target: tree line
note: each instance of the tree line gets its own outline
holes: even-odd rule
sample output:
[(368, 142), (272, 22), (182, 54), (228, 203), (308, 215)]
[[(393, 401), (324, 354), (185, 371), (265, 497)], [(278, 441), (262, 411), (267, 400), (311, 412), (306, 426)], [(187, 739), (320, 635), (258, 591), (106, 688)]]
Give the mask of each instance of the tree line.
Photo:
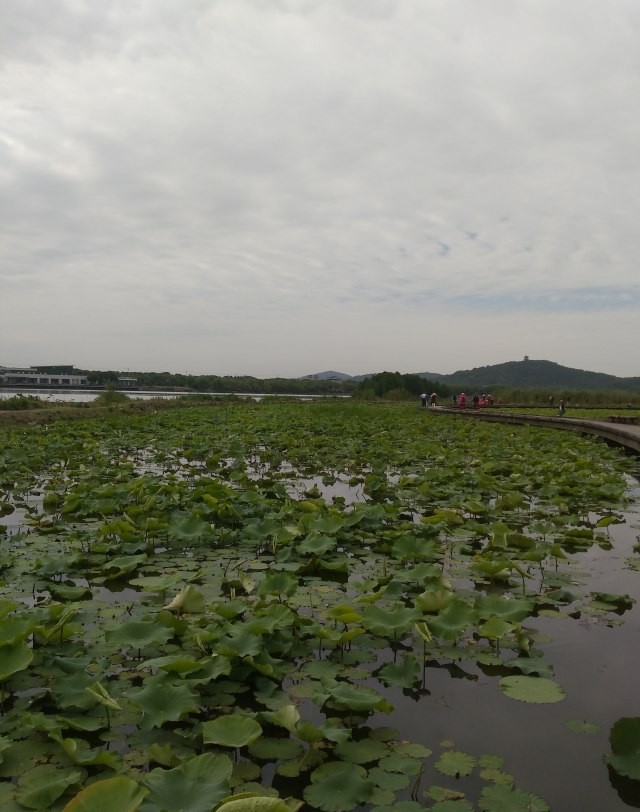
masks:
[(90, 383), (99, 386), (116, 387), (120, 377), (135, 378), (139, 388), (178, 390), (219, 393), (278, 394), (309, 394), (340, 395), (351, 394), (355, 384), (348, 381), (342, 381), (311, 379), (290, 379), (282, 378), (262, 379), (251, 376), (194, 375), (165, 372), (133, 372), (81, 370), (82, 374), (86, 375)]

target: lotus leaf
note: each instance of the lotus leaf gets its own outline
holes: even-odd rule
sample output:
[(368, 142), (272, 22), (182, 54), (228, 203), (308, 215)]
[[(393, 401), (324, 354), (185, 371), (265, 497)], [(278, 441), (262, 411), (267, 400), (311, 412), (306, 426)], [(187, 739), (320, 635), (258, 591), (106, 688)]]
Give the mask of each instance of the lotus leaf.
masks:
[(192, 584), (189, 584), (181, 590), (166, 607), (169, 611), (174, 611), (179, 614), (183, 613), (192, 614), (200, 614), (204, 612), (206, 605), (205, 599), (203, 593)]
[(262, 637), (253, 633), (251, 629), (245, 624), (241, 624), (231, 629), (228, 635), (220, 640), (217, 647), (217, 652), (228, 657), (238, 657), (257, 656), (263, 649)]
[(250, 781), (261, 781), (262, 770), (259, 764), (248, 761), (236, 761), (233, 766), (233, 770), (230, 783), (232, 788), (245, 784)]
[(172, 770), (154, 769), (141, 782), (150, 791), (141, 808), (141, 812), (163, 812), (167, 810), (174, 812), (209, 812), (218, 803), (229, 794), (232, 769), (231, 760), (226, 756), (206, 753), (186, 760)]
[(143, 718), (141, 724), (142, 729), (147, 730), (157, 727), (161, 727), (166, 721), (179, 721), (186, 713), (194, 713), (198, 711), (198, 703), (195, 696), (188, 686), (183, 684), (177, 685), (173, 684), (169, 678), (159, 676), (147, 679), (143, 688), (131, 691), (129, 697), (135, 705), (139, 706), (143, 712)]
[(203, 739), (205, 743), (211, 743), (233, 748), (238, 748), (253, 742), (262, 734), (262, 728), (256, 720), (239, 714), (226, 715), (210, 721), (204, 722), (202, 726)]
[(396, 687), (411, 688), (419, 678), (421, 674), (421, 668), (416, 659), (413, 655), (406, 655), (397, 662), (384, 665), (378, 672), (378, 676), (388, 685)]
[(384, 637), (390, 637), (395, 638), (403, 636), (413, 625), (417, 617), (416, 611), (398, 604), (391, 609), (386, 609), (376, 606), (367, 606), (362, 613), (362, 625), (374, 634)]
[(596, 527), (601, 528), (610, 526), (616, 524), (624, 524), (624, 519), (616, 516), (604, 516), (599, 519), (596, 523)]
[(565, 698), (565, 694), (561, 686), (554, 681), (547, 678), (526, 676), (508, 676), (500, 679), (500, 686), (504, 694), (516, 700), (531, 703), (555, 703), (561, 701)]
[(170, 589), (176, 588), (182, 580), (182, 576), (176, 574), (161, 576), (141, 576), (133, 579), (129, 579), (129, 583), (133, 586), (137, 586), (141, 588), (146, 592), (160, 593), (164, 593)]
[(105, 574), (105, 580), (114, 580), (120, 578), (126, 574), (136, 570), (139, 566), (147, 560), (147, 554), (142, 554), (138, 555), (132, 555), (115, 558), (103, 565), (102, 570)]
[(382, 789), (394, 792), (407, 788), (412, 780), (411, 776), (402, 774), (397, 772), (388, 772), (379, 767), (374, 767), (368, 771), (368, 777), (375, 782), (376, 786)]
[(465, 799), (465, 793), (461, 791), (433, 785), (424, 792), (426, 797), (438, 802), (444, 801), (461, 800)]
[(311, 774), (311, 784), (304, 789), (304, 798), (311, 806), (326, 812), (346, 812), (367, 801), (371, 796), (375, 785), (373, 781), (367, 778), (366, 771), (357, 765), (336, 761), (321, 766)]
[(413, 758), (425, 759), (432, 755), (432, 750), (419, 743), (402, 741), (404, 742), (396, 742), (393, 749), (395, 753), (404, 755)]
[[(529, 658), (516, 653), (545, 645), (543, 634), (522, 628), (528, 615), (556, 612), (559, 591), (571, 589), (579, 612), (619, 611), (606, 592), (585, 607), (585, 589), (600, 589), (593, 563), (605, 565), (604, 550), (618, 540), (612, 510), (624, 506), (626, 461), (601, 443), (539, 429), (513, 429), (432, 416), (406, 405), (271, 403), (217, 403), (218, 408), (158, 409), (156, 415), (111, 414), (102, 421), (49, 422), (46, 431), (0, 429), (0, 499), (16, 507), (0, 557), (4, 602), (0, 599), (0, 646), (26, 641), (34, 659), (6, 679), (0, 731), (12, 742), (0, 754), (0, 775), (12, 784), (0, 802), (15, 812), (17, 780), (35, 765), (87, 764), (77, 788), (98, 780), (103, 760), (130, 775), (144, 775), (149, 765), (169, 768), (152, 773), (178, 786), (176, 770), (201, 751), (219, 751), (219, 744), (203, 743), (205, 723), (227, 713), (252, 718), (275, 733), (248, 746), (254, 762), (239, 761), (228, 784), (242, 793), (215, 803), (295, 806), (273, 797), (275, 790), (242, 783), (259, 779), (261, 763), (266, 784), (276, 775), (296, 776), (300, 794), (323, 762), (339, 758), (373, 786), (363, 804), (388, 807), (385, 812), (414, 812), (420, 805), (394, 799), (394, 792), (409, 797), (408, 783), (424, 769), (425, 747), (403, 740), (418, 717), (406, 712), (409, 702), (422, 707), (426, 675), (446, 687), (447, 675), (471, 681), (509, 672), (549, 677), (552, 669), (536, 649)], [(109, 638), (131, 623), (151, 622), (171, 634), (148, 643), (149, 660), (133, 665), (122, 651), (136, 644)], [(363, 720), (387, 709), (385, 685), (398, 686), (400, 732), (370, 730)], [(81, 600), (85, 583), (103, 583), (120, 574), (145, 593), (122, 587), (94, 590), (96, 600), (71, 607), (54, 601)], [(39, 516), (41, 494), (59, 493), (65, 516)], [(512, 781), (499, 767), (484, 764), (471, 783)], [(517, 809), (523, 798), (510, 792), (483, 798), (498, 808)], [(433, 797), (440, 809), (467, 808), (462, 797)], [(356, 703), (364, 709), (350, 712), (360, 685), (381, 692)], [(185, 586), (198, 583), (170, 611), (161, 606)], [(589, 587), (580, 584), (583, 551), (597, 543), (587, 560)], [(473, 702), (474, 686), (468, 681), (452, 699)], [(397, 608), (414, 612), (411, 623), (388, 621)], [(522, 578), (523, 604), (510, 595), (515, 577)], [(486, 644), (488, 639), (509, 638), (507, 651)], [(596, 616), (603, 635), (616, 618)], [(571, 567), (563, 566), (564, 548), (576, 554)], [(161, 790), (142, 809), (165, 802)], [(68, 790), (51, 805), (59, 812), (69, 794)], [(373, 767), (366, 777), (355, 768), (358, 761)], [(105, 709), (118, 714), (106, 732)], [(455, 713), (446, 724), (460, 725), (465, 714)], [(158, 697), (142, 699), (146, 688), (158, 688)], [(368, 762), (372, 741), (382, 753)], [(187, 788), (173, 805), (192, 799)], [(561, 632), (574, 625), (565, 613)], [(420, 778), (415, 778), (411, 798), (420, 791)], [(136, 571), (124, 572), (141, 555)], [(94, 749), (98, 737), (109, 749)], [(489, 579), (488, 595), (477, 596)], [(436, 728), (423, 731), (431, 742)], [(541, 808), (531, 795), (526, 804)]]
[(423, 766), (423, 762), (421, 758), (415, 758), (399, 753), (395, 753), (380, 760), (379, 767), (384, 770), (390, 772), (395, 772), (404, 773), (408, 775), (415, 775), (419, 774)]
[(335, 749), (335, 753), (341, 760), (358, 764), (364, 764), (377, 761), (389, 755), (389, 749), (387, 745), (382, 742), (369, 738), (365, 738), (357, 741), (348, 741), (338, 744)]
[(257, 594), (261, 596), (272, 595), (276, 596), (285, 595), (290, 596), (294, 594), (297, 588), (297, 580), (285, 572), (272, 572), (267, 575), (257, 588)]
[(295, 624), (298, 618), (288, 606), (277, 602), (273, 602), (265, 606), (257, 608), (255, 620), (251, 622), (251, 629), (257, 634), (271, 633), (277, 629), (285, 629), (289, 628)]
[(564, 724), (567, 729), (572, 731), (575, 733), (587, 733), (591, 734), (596, 733), (600, 730), (600, 725), (598, 725), (593, 722), (586, 722), (581, 719), (568, 719)]
[(98, 698), (91, 690), (95, 684), (95, 676), (84, 672), (72, 673), (67, 676), (61, 676), (58, 671), (55, 682), (51, 689), (52, 696), (60, 709), (74, 708), (80, 710), (86, 710), (96, 705)]
[(61, 769), (49, 764), (37, 766), (23, 774), (18, 781), (18, 788), (16, 794), (16, 799), (21, 805), (30, 809), (45, 810), (71, 786), (80, 782), (83, 777), (82, 771), (75, 769)]
[[(14, 601), (1, 598), (0, 601), (0, 620), (4, 619), (6, 616), (18, 608), (19, 604)], [(2, 639), (4, 639), (4, 634), (2, 634)]]
[(264, 720), (272, 724), (282, 727), (291, 732), (295, 732), (300, 719), (300, 714), (297, 706), (291, 704), (283, 706), (272, 712), (264, 712), (262, 716)]
[(422, 612), (432, 613), (437, 612), (447, 607), (455, 597), (455, 593), (450, 589), (441, 588), (426, 590), (416, 597), (415, 602), (416, 607)]
[(216, 658), (196, 659), (195, 657), (182, 654), (176, 654), (147, 660), (141, 663), (140, 668), (148, 669), (153, 671), (158, 670), (191, 675), (195, 672), (199, 672), (213, 660), (222, 658)]
[(489, 618), (485, 623), (478, 627), (478, 633), (483, 637), (490, 639), (499, 639), (515, 629), (514, 623), (509, 623), (502, 619), (494, 616)]
[(177, 515), (172, 519), (167, 528), (167, 533), (170, 538), (182, 541), (193, 541), (213, 535), (212, 534), (212, 525), (202, 519), (201, 517), (194, 513), (188, 516), (183, 516)]
[(94, 783), (84, 789), (64, 807), (63, 812), (104, 812), (136, 812), (149, 791), (135, 782), (125, 777), (115, 777)]
[(338, 605), (330, 608), (327, 612), (327, 617), (337, 621), (346, 625), (358, 622), (361, 620), (361, 614), (352, 607), (348, 605)]
[(429, 628), (432, 634), (445, 640), (456, 640), (467, 630), (476, 619), (477, 615), (474, 608), (459, 598), (455, 598), (444, 610), (434, 617), (429, 620)]
[(329, 741), (337, 743), (346, 741), (350, 738), (351, 730), (345, 727), (342, 727), (338, 724), (336, 724), (334, 719), (333, 723), (328, 721), (322, 725), (321, 729), (325, 738)]
[(640, 717), (625, 717), (616, 721), (610, 730), (609, 740), (613, 753), (605, 757), (606, 762), (620, 775), (640, 781)]
[(295, 731), (294, 731), (298, 738), (307, 743), (314, 743), (320, 741), (324, 738), (323, 730), (308, 721), (302, 720), (297, 725)]
[(475, 607), (480, 618), (485, 619), (494, 616), (513, 623), (520, 622), (532, 614), (535, 605), (533, 600), (524, 598), (510, 598), (500, 595), (491, 594), (478, 597), (475, 603)]
[(632, 598), (627, 594), (619, 595), (601, 592), (591, 592), (592, 604), (597, 607), (603, 606), (606, 609), (613, 609), (620, 613), (632, 608), (636, 600)]
[(340, 682), (329, 690), (330, 696), (340, 707), (358, 712), (376, 710), (380, 712), (388, 712), (392, 709), (388, 702), (374, 690), (370, 688), (362, 686), (352, 685), (345, 682)]
[(514, 783), (514, 778), (513, 776), (498, 769), (492, 768), (484, 768), (479, 771), (479, 774), (482, 780), (493, 784), (506, 785), (512, 786)]
[(476, 764), (476, 759), (465, 753), (457, 751), (446, 751), (441, 754), (435, 765), (436, 768), (440, 773), (454, 777), (458, 777), (470, 775)]
[(51, 738), (58, 742), (62, 747), (69, 760), (74, 764), (84, 766), (92, 765), (105, 766), (117, 771), (121, 761), (116, 753), (98, 749), (92, 750), (84, 740), (69, 738), (64, 738), (58, 735), (51, 734)]
[(10, 678), (14, 674), (24, 670), (29, 666), (32, 661), (34, 656), (33, 651), (25, 640), (18, 640), (7, 645), (0, 646), (0, 681), (4, 681)]
[(467, 800), (463, 799), (457, 800), (446, 800), (435, 803), (431, 808), (431, 812), (473, 812), (473, 807)]
[(0, 648), (4, 651), (6, 646), (22, 641), (26, 640), (38, 624), (33, 618), (15, 615), (11, 615), (0, 620)]
[(403, 561), (432, 561), (437, 560), (442, 557), (442, 553), (434, 539), (427, 539), (417, 538), (413, 536), (407, 536), (395, 541), (392, 547), (392, 554), (394, 558)]
[(303, 540), (297, 544), (298, 552), (304, 555), (312, 555), (321, 556), (330, 551), (335, 549), (337, 545), (337, 541), (335, 537), (325, 535), (321, 535), (318, 531), (313, 531)]
[(249, 751), (253, 757), (262, 760), (267, 761), (298, 758), (302, 753), (302, 746), (297, 742), (289, 738), (281, 737), (276, 738), (272, 737), (263, 736), (253, 741), (249, 747)]
[(61, 583), (49, 582), (48, 589), (52, 596), (58, 600), (69, 601), (77, 601), (92, 597), (91, 588)]
[(243, 797), (232, 797), (219, 806), (216, 812), (297, 812), (303, 804), (293, 799), (282, 800), (277, 798), (245, 794)]
[(541, 799), (511, 786), (503, 785), (492, 785), (483, 788), (478, 803), (478, 809), (482, 812), (550, 812), (549, 806)]
[(116, 628), (105, 632), (105, 639), (109, 642), (137, 649), (142, 649), (148, 646), (165, 644), (173, 635), (172, 630), (154, 620), (133, 620), (125, 622)]

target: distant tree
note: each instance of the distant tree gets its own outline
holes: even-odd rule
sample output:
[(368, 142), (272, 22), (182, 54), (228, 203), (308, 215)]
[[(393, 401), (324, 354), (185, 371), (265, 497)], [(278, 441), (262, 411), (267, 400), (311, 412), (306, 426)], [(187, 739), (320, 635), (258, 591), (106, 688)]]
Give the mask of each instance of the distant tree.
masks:
[(404, 374), (397, 372), (389, 372), (385, 371), (372, 376), (358, 383), (354, 390), (353, 396), (363, 399), (371, 398), (371, 394), (377, 398), (388, 399), (398, 399), (398, 393), (405, 392), (404, 399), (418, 398), (421, 393), (425, 392), (429, 394), (434, 391), (438, 393), (440, 397), (448, 397), (454, 390), (450, 387), (414, 374)]

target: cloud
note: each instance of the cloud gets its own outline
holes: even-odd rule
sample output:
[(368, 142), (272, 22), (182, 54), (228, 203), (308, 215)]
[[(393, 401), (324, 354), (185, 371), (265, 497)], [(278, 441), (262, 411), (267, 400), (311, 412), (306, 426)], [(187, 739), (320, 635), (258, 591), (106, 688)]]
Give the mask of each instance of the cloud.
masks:
[[(85, 367), (198, 369), (202, 371), (293, 375), (328, 368), (357, 372), (388, 368), (448, 370), (510, 358), (511, 341), (470, 348), (488, 313), (507, 324), (515, 311), (528, 355), (560, 361), (537, 328), (541, 316), (559, 341), (570, 320), (581, 368), (591, 367), (593, 319), (639, 314), (636, 261), (640, 241), (635, 220), (640, 202), (637, 162), (640, 10), (634, 0), (621, 0), (604, 15), (597, 0), (446, 1), (442, 0), (146, 0), (97, 4), (83, 0), (51, 0), (46, 12), (35, 0), (3, 0), (7, 25), (0, 30), (0, 204), (0, 280), (7, 317), (0, 328), (3, 363), (68, 358)], [(636, 360), (612, 324), (599, 353), (605, 371), (637, 375)], [(443, 333), (422, 342), (423, 320)], [(30, 314), (28, 331), (24, 324), (25, 296)]]

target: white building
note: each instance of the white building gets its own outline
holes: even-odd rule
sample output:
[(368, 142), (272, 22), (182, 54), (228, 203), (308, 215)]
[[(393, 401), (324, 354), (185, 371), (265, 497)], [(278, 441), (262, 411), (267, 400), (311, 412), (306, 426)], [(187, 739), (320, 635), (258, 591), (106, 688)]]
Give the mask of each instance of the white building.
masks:
[(80, 374), (65, 374), (47, 373), (39, 372), (35, 367), (6, 367), (0, 365), (0, 385), (9, 386), (18, 386), (22, 385), (37, 386), (63, 386), (67, 387), (88, 386), (88, 378)]

